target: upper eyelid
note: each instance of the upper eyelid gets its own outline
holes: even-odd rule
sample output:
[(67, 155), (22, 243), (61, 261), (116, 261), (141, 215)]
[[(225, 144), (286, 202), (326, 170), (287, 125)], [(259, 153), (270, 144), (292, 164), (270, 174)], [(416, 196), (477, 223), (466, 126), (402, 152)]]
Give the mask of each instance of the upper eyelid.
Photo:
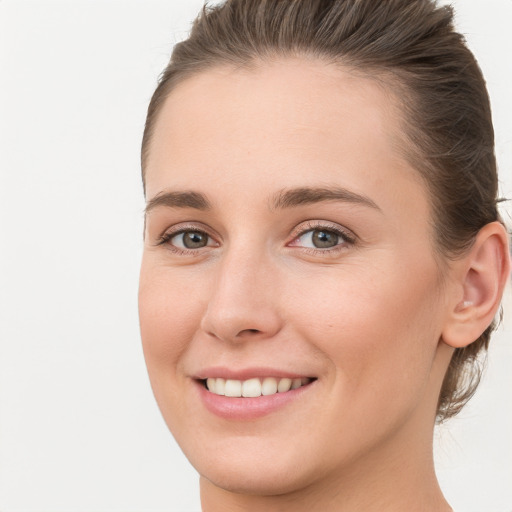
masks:
[(339, 224), (326, 221), (304, 221), (306, 224), (306, 226), (302, 226), (302, 230), (298, 227), (305, 223), (298, 224), (300, 225), (294, 230), (294, 239), (301, 235), (313, 230), (318, 230), (323, 228), (328, 231), (331, 231), (339, 233), (354, 241), (357, 239), (357, 235), (351, 230)]
[[(202, 233), (218, 243), (216, 236), (212, 235), (209, 229), (205, 228), (202, 223), (199, 223), (200, 227), (196, 225), (185, 222), (173, 226), (170, 228), (168, 227), (164, 230), (156, 237), (156, 241), (155, 246), (160, 246), (169, 243), (172, 238), (179, 235), (189, 231), (194, 231)], [(192, 251), (197, 252), (197, 249), (186, 249)]]
[(161, 232), (159, 238), (164, 236), (168, 234), (172, 236), (177, 235), (184, 232), (191, 231), (195, 231), (204, 233), (213, 238), (217, 237), (219, 235), (212, 234), (212, 230), (207, 227), (201, 222), (197, 223), (193, 221), (189, 222), (179, 223), (170, 227), (168, 227)]

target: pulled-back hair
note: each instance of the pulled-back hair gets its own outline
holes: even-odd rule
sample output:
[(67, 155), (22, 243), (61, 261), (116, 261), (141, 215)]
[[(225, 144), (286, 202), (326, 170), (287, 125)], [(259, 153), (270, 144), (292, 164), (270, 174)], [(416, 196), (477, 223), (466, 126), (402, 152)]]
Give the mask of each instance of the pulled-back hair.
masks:
[[(368, 77), (382, 80), (398, 99), (403, 117), (403, 155), (420, 174), (430, 195), (434, 244), (438, 253), (449, 259), (456, 259), (470, 248), (478, 231), (486, 224), (499, 219), (497, 208), (497, 179), (493, 129), (489, 100), (481, 70), (461, 35), (454, 30), (452, 7), (438, 5), (432, 0), (228, 0), (219, 5), (205, 6), (193, 25), (189, 38), (175, 46), (169, 64), (162, 74), (149, 106), (142, 145), (143, 180), (150, 152), (151, 140), (157, 117), (167, 96), (177, 84), (189, 77), (213, 67), (224, 65), (243, 67), (281, 57), (305, 56), (357, 70)], [(476, 390), (482, 372), (477, 357), (488, 345), (494, 323), (476, 340), (466, 347), (455, 350), (443, 383), (438, 404), (437, 415), (439, 422), (457, 414)]]

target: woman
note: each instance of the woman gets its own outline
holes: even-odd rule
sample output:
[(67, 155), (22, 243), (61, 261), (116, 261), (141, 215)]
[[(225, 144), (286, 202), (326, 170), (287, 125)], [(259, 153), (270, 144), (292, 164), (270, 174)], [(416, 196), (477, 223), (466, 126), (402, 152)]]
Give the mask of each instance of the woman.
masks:
[(453, 28), (451, 10), (427, 0), (300, 0), (231, 0), (203, 11), (186, 42), (178, 44), (149, 106), (142, 151), (142, 165), (147, 207), (139, 302), (142, 338), (151, 385), (165, 420), (189, 460), (199, 472), (203, 510), (451, 511), (437, 484), (432, 461), (433, 424), (456, 414), (471, 396), (478, 380), (474, 359), (487, 345), (509, 271), (508, 237), (496, 210), (497, 183), (492, 123), (485, 84), (475, 60)]

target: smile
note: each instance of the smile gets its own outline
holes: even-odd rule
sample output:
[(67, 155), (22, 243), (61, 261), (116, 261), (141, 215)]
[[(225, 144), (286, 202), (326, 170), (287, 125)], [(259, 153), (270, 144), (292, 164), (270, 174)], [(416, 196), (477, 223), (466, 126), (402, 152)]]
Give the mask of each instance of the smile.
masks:
[(229, 421), (253, 421), (296, 404), (300, 404), (308, 396), (313, 396), (318, 384), (318, 377), (304, 377), (296, 374), (282, 375), (283, 372), (263, 368), (232, 371), (227, 369), (211, 368), (196, 376), (193, 380), (200, 401), (208, 411), (216, 416)]
[(278, 378), (272, 377), (258, 378), (256, 377), (245, 380), (241, 380), (218, 378), (208, 378), (204, 380), (206, 389), (212, 393), (217, 395), (236, 398), (238, 397), (255, 398), (262, 396), (268, 396), (280, 393), (285, 393), (291, 390), (295, 390), (312, 382), (312, 378)]

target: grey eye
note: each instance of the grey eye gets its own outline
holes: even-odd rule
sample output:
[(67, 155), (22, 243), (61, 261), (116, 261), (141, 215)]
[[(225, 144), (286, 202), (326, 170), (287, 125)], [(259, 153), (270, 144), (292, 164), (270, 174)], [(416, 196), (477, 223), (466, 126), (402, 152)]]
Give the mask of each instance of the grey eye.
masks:
[(313, 243), (316, 248), (329, 248), (338, 245), (339, 241), (339, 235), (333, 232), (322, 230), (314, 230), (311, 238)]
[(187, 249), (195, 249), (202, 248), (207, 246), (209, 241), (209, 237), (206, 233), (199, 231), (185, 231), (174, 235), (171, 239), (171, 243), (177, 247)]
[(322, 229), (314, 229), (306, 232), (302, 234), (299, 238), (301, 245), (305, 247), (324, 249), (331, 248), (339, 245), (340, 241), (340, 235), (333, 231)]

